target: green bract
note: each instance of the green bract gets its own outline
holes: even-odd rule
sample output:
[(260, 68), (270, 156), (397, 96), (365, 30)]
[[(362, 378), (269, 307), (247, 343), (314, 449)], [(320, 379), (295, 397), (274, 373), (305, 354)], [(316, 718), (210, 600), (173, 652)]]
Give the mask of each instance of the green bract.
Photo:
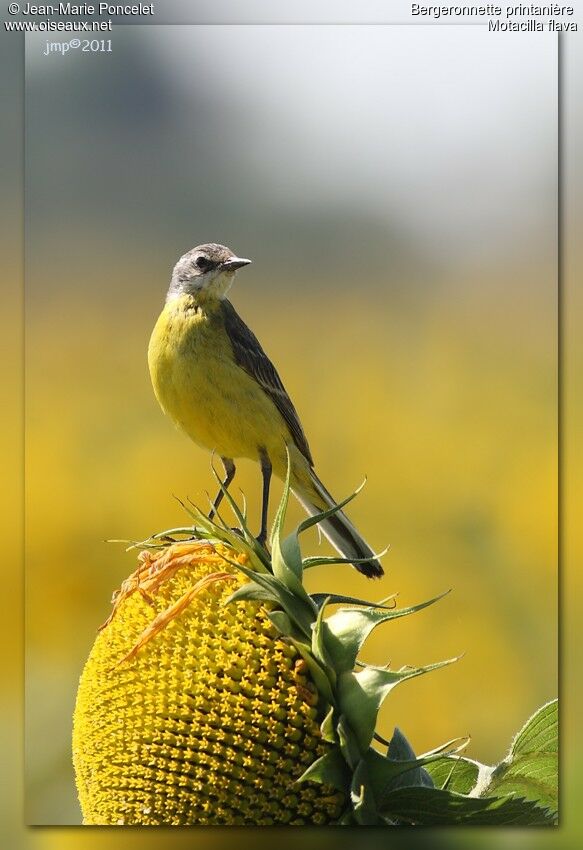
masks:
[[(268, 616), (281, 635), (294, 646), (306, 663), (320, 696), (322, 738), (333, 746), (306, 769), (298, 782), (316, 782), (342, 790), (348, 803), (338, 823), (372, 825), (409, 824), (498, 824), (537, 825), (555, 823), (557, 810), (557, 702), (549, 703), (532, 718), (516, 738), (507, 758), (497, 767), (488, 767), (458, 755), (468, 742), (467, 738), (453, 740), (417, 757), (402, 732), (396, 729), (390, 742), (384, 742), (375, 732), (378, 714), (385, 697), (400, 683), (453, 662), (456, 658), (422, 667), (404, 667), (397, 670), (365, 664), (359, 658), (364, 642), (375, 628), (434, 604), (446, 594), (407, 608), (395, 608), (394, 596), (376, 603), (334, 594), (308, 594), (303, 584), (304, 569), (344, 561), (337, 557), (302, 558), (298, 535), (347, 504), (359, 491), (330, 510), (305, 520), (287, 536), (283, 531), (290, 490), (289, 472), (270, 537), (271, 557), (250, 533), (245, 514), (224, 487), (223, 492), (240, 525), (235, 531), (218, 514), (215, 523), (194, 505), (184, 505), (196, 525), (160, 533), (137, 545), (154, 549), (192, 537), (222, 542), (247, 556), (245, 565), (228, 561), (249, 579), (230, 596), (226, 604), (236, 605), (252, 599), (268, 604)], [(331, 604), (344, 606), (330, 611)]]

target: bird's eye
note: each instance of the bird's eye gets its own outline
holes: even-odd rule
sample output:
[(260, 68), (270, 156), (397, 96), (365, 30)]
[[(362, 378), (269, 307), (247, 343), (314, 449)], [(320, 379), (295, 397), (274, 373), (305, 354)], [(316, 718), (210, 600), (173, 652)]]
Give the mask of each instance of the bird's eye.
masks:
[(211, 261), (203, 255), (202, 255), (197, 258), (196, 262), (196, 266), (203, 271), (209, 269), (212, 265)]

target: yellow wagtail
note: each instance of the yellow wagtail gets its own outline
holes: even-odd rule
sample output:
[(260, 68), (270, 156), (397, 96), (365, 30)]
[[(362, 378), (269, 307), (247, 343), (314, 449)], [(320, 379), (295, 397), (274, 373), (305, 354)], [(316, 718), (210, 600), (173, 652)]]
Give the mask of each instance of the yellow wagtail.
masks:
[[(233, 282), (236, 271), (252, 261), (238, 257), (227, 247), (212, 243), (196, 247), (180, 258), (174, 268), (164, 308), (155, 326), (149, 343), (148, 360), (155, 395), (164, 412), (197, 444), (220, 455), (225, 469), (224, 487), (228, 487), (235, 474), (234, 458), (245, 457), (260, 462), (263, 479), (263, 496), (259, 540), (263, 545), (266, 539), (269, 490), (272, 471), (281, 479), (285, 479), (287, 464), (286, 446), (290, 458), (292, 491), (310, 515), (331, 508), (335, 502), (315, 473), (311, 452), (297, 413), (276, 370), (253, 333), (241, 319), (226, 296)], [(340, 554), (349, 560), (366, 559), (364, 563), (354, 563), (355, 568), (368, 577), (381, 577), (383, 570), (373, 552), (342, 511), (320, 522), (323, 532)], [(219, 506), (223, 493), (221, 489), (212, 505), (211, 518)]]

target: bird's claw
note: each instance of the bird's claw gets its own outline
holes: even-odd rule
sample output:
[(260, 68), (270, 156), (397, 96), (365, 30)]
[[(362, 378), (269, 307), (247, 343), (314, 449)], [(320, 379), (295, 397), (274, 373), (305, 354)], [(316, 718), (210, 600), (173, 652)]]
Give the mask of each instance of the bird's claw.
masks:
[(260, 533), (256, 538), (256, 542), (264, 549), (267, 551), (267, 534), (265, 533)]

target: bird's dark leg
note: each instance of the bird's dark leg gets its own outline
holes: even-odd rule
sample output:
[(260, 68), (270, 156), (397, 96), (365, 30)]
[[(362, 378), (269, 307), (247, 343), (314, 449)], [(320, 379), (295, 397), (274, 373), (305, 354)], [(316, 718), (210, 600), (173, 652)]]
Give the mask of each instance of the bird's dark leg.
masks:
[(262, 447), (259, 451), (260, 462), (263, 479), (262, 505), (261, 518), (261, 526), (259, 534), (257, 538), (258, 542), (263, 546), (265, 546), (267, 535), (268, 504), (269, 500), (270, 483), (272, 472), (272, 464), (266, 451)]
[[(225, 472), (225, 477), (222, 483), (224, 488), (228, 488), (235, 475), (236, 468), (232, 459), (224, 457), (221, 457)], [(222, 487), (218, 492), (209, 514), (209, 519), (212, 519), (217, 511), (224, 495)]]

